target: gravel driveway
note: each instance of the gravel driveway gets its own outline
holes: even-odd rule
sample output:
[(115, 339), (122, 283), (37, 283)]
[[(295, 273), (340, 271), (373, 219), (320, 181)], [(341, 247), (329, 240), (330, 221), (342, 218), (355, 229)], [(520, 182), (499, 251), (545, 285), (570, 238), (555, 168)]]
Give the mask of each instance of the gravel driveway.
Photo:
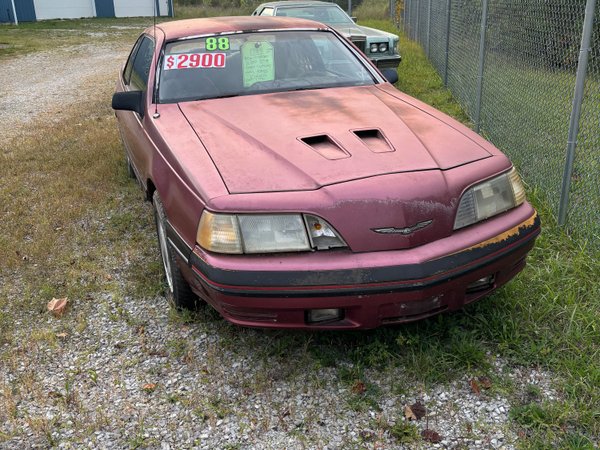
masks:
[(86, 98), (97, 86), (93, 83), (85, 83), (92, 77), (116, 75), (128, 52), (125, 47), (102, 46), (90, 44), (58, 48), (52, 51), (33, 53), (2, 62), (2, 70), (0, 70), (0, 115), (6, 119), (0, 121), (0, 136), (7, 140), (14, 137), (33, 120), (44, 114), (50, 114), (48, 119), (57, 122), (61, 120), (60, 113), (72, 104)]
[[(485, 389), (490, 381), (466, 371), (463, 376), (440, 385), (406, 384), (402, 363), (379, 368), (361, 368), (350, 358), (353, 348), (324, 343), (318, 334), (254, 330), (232, 327), (206, 308), (191, 322), (170, 314), (164, 297), (140, 298), (92, 292), (88, 301), (76, 305), (60, 320), (42, 313), (41, 319), (22, 319), (15, 324), (14, 345), (4, 344), (0, 376), (0, 419), (0, 448), (162, 448), (242, 449), (453, 448), (513, 448), (518, 435), (509, 425), (510, 399), (499, 388)], [(110, 83), (126, 54), (125, 48), (86, 45), (24, 56), (2, 63), (0, 74), (0, 113), (12, 120), (0, 120), (1, 139), (15, 137), (34, 120), (46, 115), (60, 124), (61, 112), (93, 91), (96, 85), (87, 81), (98, 78)], [(548, 375), (535, 371), (509, 367), (492, 353), (487, 356), (494, 370), (519, 386), (538, 385), (542, 398), (551, 399), (556, 395), (549, 387)], [(353, 338), (356, 346), (370, 345), (375, 336), (368, 332)], [(115, 281), (123, 283), (119, 275), (127, 266), (114, 268)], [(425, 407), (425, 418), (418, 413), (418, 402)], [(34, 331), (52, 338), (31, 338)], [(426, 441), (419, 435), (429, 429)], [(329, 359), (314, 355), (329, 354)]]

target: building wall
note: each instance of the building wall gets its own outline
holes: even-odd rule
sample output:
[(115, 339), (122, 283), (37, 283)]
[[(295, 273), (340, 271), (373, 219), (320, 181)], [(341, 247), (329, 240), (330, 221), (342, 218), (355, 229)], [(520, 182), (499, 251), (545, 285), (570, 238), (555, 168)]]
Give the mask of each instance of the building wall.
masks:
[(71, 0), (34, 0), (36, 16), (38, 20), (60, 18), (71, 18), (94, 17), (96, 14), (94, 0), (79, 0), (75, 1)]
[[(116, 17), (152, 16), (155, 6), (154, 7), (155, 0), (114, 0), (115, 14)], [(169, 0), (157, 0), (158, 8), (157, 15), (162, 16), (167, 16), (169, 13)]]
[[(173, 0), (15, 0), (17, 18), (19, 22), (23, 22), (48, 19), (68, 19), (88, 17), (152, 17), (156, 4), (158, 16), (173, 16)], [(14, 22), (11, 0), (0, 0), (0, 22)]]

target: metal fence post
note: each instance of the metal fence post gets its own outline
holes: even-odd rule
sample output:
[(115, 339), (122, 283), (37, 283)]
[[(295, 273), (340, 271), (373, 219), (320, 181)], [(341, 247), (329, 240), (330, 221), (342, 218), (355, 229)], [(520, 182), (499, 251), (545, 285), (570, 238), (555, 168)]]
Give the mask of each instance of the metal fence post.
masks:
[(348, 3), (347, 12), (349, 16), (352, 16), (352, 0), (348, 0)]
[(416, 5), (416, 16), (415, 33), (414, 40), (420, 43), (419, 37), (420, 19), (420, 4), (417, 0), (415, 7)]
[(479, 58), (476, 99), (474, 119), (475, 125), (475, 130), (478, 134), (480, 130), (480, 120), (482, 96), (485, 55), (486, 39), (488, 12), (488, 0), (483, 0), (483, 4), (481, 24)]
[(428, 12), (427, 25), (426, 40), (427, 38), (426, 45), (426, 53), (429, 59), (430, 55), (430, 42), (431, 32), (430, 34), (431, 28), (431, 12), (432, 0), (428, 0)]
[(448, 74), (449, 52), (450, 26), (451, 22), (451, 4), (452, 6), (451, 0), (447, 0), (446, 30), (445, 51), (444, 76), (443, 78), (444, 80), (444, 84), (447, 88), (448, 82)]
[(407, 14), (408, 20), (407, 24), (408, 28), (408, 32), (407, 35), (410, 39), (412, 30), (413, 25), (412, 18), (412, 11), (413, 7), (412, 0), (407, 0), (408, 2)]
[(567, 141), (566, 158), (561, 190), (561, 195), (559, 207), (558, 222), (560, 226), (565, 225), (567, 217), (571, 179), (579, 129), (579, 122), (581, 114), (581, 108), (583, 100), (586, 74), (587, 74), (588, 57), (591, 50), (591, 42), (594, 18), (595, 6), (595, 0), (587, 0), (583, 30), (578, 62), (575, 87)]
[(396, 10), (396, 4), (395, 6), (396, 1), (394, 0), (389, 0), (390, 19), (393, 23), (397, 25)]

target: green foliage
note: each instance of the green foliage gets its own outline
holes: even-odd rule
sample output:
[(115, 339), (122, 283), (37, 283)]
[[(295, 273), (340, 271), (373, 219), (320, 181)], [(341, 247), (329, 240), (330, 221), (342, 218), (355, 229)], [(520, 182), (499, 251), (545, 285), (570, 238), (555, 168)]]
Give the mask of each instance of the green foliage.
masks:
[(250, 8), (254, 8), (264, 1), (258, 0), (175, 0), (175, 6), (178, 7), (182, 6), (203, 7), (217, 8), (220, 9), (239, 8), (243, 9)]
[[(357, 2), (353, 1), (353, 8), (352, 15), (357, 17), (360, 20), (386, 20), (390, 18), (389, 4), (390, 4), (389, 0), (364, 0), (355, 6)], [(345, 5), (341, 7), (345, 9)]]
[(411, 423), (406, 421), (400, 420), (399, 422), (390, 427), (389, 432), (395, 439), (398, 443), (403, 444), (414, 444), (420, 440), (420, 435), (417, 426)]

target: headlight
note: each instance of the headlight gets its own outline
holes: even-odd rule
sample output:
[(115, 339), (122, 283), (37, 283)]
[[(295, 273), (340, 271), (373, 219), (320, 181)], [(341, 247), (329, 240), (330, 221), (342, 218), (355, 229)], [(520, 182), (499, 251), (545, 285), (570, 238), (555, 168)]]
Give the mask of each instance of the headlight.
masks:
[(377, 43), (372, 43), (370, 46), (370, 52), (372, 53), (376, 53), (378, 52), (379, 46)]
[(197, 234), (197, 241), (199, 245), (207, 250), (219, 253), (241, 254), (246, 253), (263, 253), (307, 251), (313, 248), (320, 250), (335, 247), (345, 247), (345, 243), (327, 222), (320, 218), (311, 215), (289, 214), (268, 215), (264, 214), (216, 214), (204, 210), (199, 224)]
[(464, 193), (461, 199), (455, 221), (454, 230), (456, 230), (478, 222), (498, 214), (522, 204), (525, 200), (525, 191), (521, 180), (515, 168), (512, 168), (510, 171), (494, 178), (473, 186)]
[(295, 251), (309, 250), (309, 243), (304, 225), (301, 216), (297, 215), (240, 215), (238, 218), (243, 241), (244, 252), (251, 253)]
[(388, 49), (388, 44), (386, 43), (380, 43), (378, 47), (379, 52), (386, 52)]

